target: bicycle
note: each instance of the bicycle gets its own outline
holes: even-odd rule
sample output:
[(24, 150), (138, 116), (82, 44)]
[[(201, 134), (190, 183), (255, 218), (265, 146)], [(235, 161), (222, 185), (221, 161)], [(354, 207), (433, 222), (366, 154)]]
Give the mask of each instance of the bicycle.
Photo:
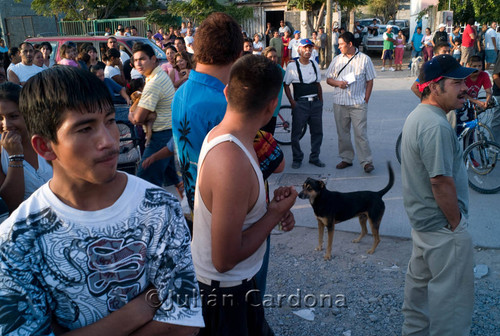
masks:
[[(292, 116), (292, 109), (291, 105), (281, 105), (277, 118), (275, 130), (274, 137), (279, 144), (284, 145), (291, 145)], [(307, 123), (303, 129), (299, 138), (302, 139), (305, 134), (307, 130)]]
[[(494, 141), (491, 131), (485, 126), (489, 133), (490, 138), (487, 137), (487, 132), (484, 133), (476, 132), (477, 137), (473, 143), (467, 146), (464, 151), (463, 157), (466, 167), (469, 187), (480, 193), (487, 194), (492, 194), (500, 191), (500, 168), (495, 169), (500, 161), (500, 145)], [(473, 105), (474, 115), (474, 119), (479, 125), (477, 107)], [(467, 131), (464, 129), (461, 134)]]
[[(478, 116), (479, 115), (477, 106), (468, 102), (466, 106), (473, 112), (474, 119), (459, 125), (464, 128), (458, 137), (459, 141), (464, 140), (464, 144), (470, 144), (464, 149), (463, 159), (466, 166), (469, 187), (474, 190), (480, 193), (487, 194), (492, 194), (500, 191), (500, 169), (495, 169), (500, 158), (500, 145), (494, 141), (493, 135), (489, 127), (480, 122)], [(400, 163), (401, 156), (401, 142), (402, 134), (401, 132), (396, 143), (396, 155)], [(495, 106), (488, 106), (488, 110)]]
[[(481, 118), (477, 116), (487, 116), (489, 111), (492, 111), (497, 105), (496, 99), (495, 101), (493, 96), (486, 109), (476, 113), (477, 107), (468, 100), (464, 105), (468, 112), (472, 115), (474, 115), (474, 119), (470, 121), (458, 124), (457, 127), (461, 127), (464, 129), (458, 137), (459, 141), (464, 140), (464, 148), (480, 140), (486, 140), (491, 142), (495, 142), (493, 134), (489, 127), (486, 125), (487, 121), (486, 118)], [(396, 140), (395, 151), (396, 157), (399, 163), (401, 163), (401, 151), (402, 131)]]

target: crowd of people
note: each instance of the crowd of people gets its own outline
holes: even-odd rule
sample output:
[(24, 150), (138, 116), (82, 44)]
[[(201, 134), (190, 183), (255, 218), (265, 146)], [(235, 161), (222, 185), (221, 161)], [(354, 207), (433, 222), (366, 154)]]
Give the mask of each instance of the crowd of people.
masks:
[[(292, 186), (281, 186), (270, 195), (265, 181), (271, 174), (284, 170), (285, 157), (273, 137), (283, 91), (292, 107), (292, 169), (299, 169), (305, 156), (299, 142), (303, 126), (309, 125), (311, 141), (310, 165), (326, 167), (320, 157), (323, 134), (323, 95), (321, 70), (326, 68), (326, 34), (322, 28), (306, 39), (281, 21), (278, 30), (267, 24), (265, 35), (249, 39), (238, 23), (226, 13), (212, 13), (196, 29), (188, 21), (178, 29), (169, 26), (169, 33), (148, 31), (148, 38), (165, 51), (167, 62), (160, 63), (151, 44), (136, 42), (127, 55), (110, 32), (100, 61), (93, 45), (68, 42), (60, 47), (60, 61), (53, 65), (51, 44), (24, 42), (8, 51), (11, 64), (2, 78), (3, 63), (0, 67), (0, 115), (1, 147), (0, 194), (11, 216), (0, 226), (0, 295), (5, 304), (0, 305), (0, 333), (59, 334), (76, 329), (87, 334), (99, 334), (246, 335), (274, 335), (264, 316), (262, 298), (265, 293), (271, 230), (279, 224), (284, 231), (293, 230), (295, 219), (290, 210), (298, 194)], [(415, 53), (430, 41), (432, 48), (413, 89), (422, 102), (407, 120), (403, 134), (402, 174), (404, 203), (413, 229), (414, 250), (406, 278), (403, 335), (428, 331), (441, 335), (465, 335), (470, 327), (472, 307), (472, 244), (466, 229), (468, 204), (466, 178), (457, 139), (445, 113), (460, 106), (468, 95), (473, 100), (482, 86), (489, 96), (500, 96), (500, 62), (485, 52), (485, 67), (495, 62), (492, 93), (479, 56), (466, 56), (467, 69), (450, 55), (452, 39), (440, 27), (433, 37), (411, 39)], [(326, 69), (326, 84), (333, 87), (333, 111), (338, 135), (339, 170), (353, 166), (355, 153), (365, 174), (375, 169), (367, 133), (368, 106), (376, 73), (372, 60), (360, 50), (361, 30), (357, 26), (354, 33), (339, 30), (333, 43), (339, 52)], [(117, 171), (120, 144), (114, 105), (128, 104), (128, 122), (149, 135), (136, 176)], [(383, 67), (395, 57), (396, 70), (401, 70), (405, 41), (403, 34), (394, 35), (389, 24), (384, 35)], [(192, 223), (187, 222), (178, 201), (161, 187), (174, 183), (190, 208)], [(135, 27), (117, 27), (117, 36), (137, 36)], [(443, 157), (435, 160), (435, 153), (444, 153)], [(412, 173), (418, 165), (420, 174)]]

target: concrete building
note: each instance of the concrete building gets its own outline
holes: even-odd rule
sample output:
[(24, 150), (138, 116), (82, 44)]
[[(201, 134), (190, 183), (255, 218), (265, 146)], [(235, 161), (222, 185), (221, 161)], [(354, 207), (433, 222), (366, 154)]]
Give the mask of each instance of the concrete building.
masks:
[(57, 34), (57, 17), (48, 17), (37, 15), (31, 8), (31, 1), (27, 0), (23, 0), (19, 2), (12, 0), (2, 0), (0, 3), (0, 35), (5, 41), (8, 47), (16, 46), (26, 39), (28, 37), (38, 36), (40, 34), (49, 34), (53, 35)]

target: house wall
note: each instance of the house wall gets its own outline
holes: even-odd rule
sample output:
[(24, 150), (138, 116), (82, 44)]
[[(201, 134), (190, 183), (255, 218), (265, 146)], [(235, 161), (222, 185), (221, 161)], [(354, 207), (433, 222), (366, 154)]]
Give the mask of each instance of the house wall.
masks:
[(31, 8), (31, 1), (25, 0), (18, 2), (11, 0), (7, 1), (0, 1), (0, 28), (2, 31), (2, 37), (6, 42), (8, 47), (16, 46), (26, 39), (28, 37), (33, 37), (39, 34), (48, 33), (57, 34), (57, 21), (55, 17), (46, 17), (37, 15)]
[[(293, 32), (300, 29), (302, 38), (311, 37), (313, 29), (312, 25), (314, 21), (314, 17), (313, 14), (307, 11), (295, 11), (297, 10), (287, 11), (285, 2), (259, 3), (259, 7), (254, 4), (247, 4), (252, 6), (254, 11), (253, 17), (241, 23), (243, 29), (247, 34), (248, 37), (253, 39), (253, 34), (258, 33), (264, 35), (266, 28), (266, 17), (270, 16), (270, 12), (280, 12), (278, 13), (273, 13), (274, 17), (282, 15), (283, 19), (288, 27), (290, 28), (293, 39)], [(279, 22), (277, 22), (272, 26), (277, 29), (279, 26)], [(265, 38), (261, 40), (265, 43)]]

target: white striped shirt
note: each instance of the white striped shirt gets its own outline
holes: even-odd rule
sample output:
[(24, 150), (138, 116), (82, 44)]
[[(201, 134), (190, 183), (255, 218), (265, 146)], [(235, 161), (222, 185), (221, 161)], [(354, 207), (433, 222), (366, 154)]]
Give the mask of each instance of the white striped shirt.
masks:
[(373, 80), (376, 76), (376, 73), (372, 62), (370, 58), (356, 49), (357, 55), (352, 60), (342, 71), (339, 76), (338, 73), (350, 59), (344, 54), (337, 55), (332, 61), (326, 73), (327, 78), (332, 78), (336, 80), (345, 80), (345, 76), (351, 73), (353, 73), (355, 77), (355, 81), (349, 85), (345, 90), (338, 87), (334, 87), (334, 93), (333, 100), (334, 104), (343, 105), (356, 105), (364, 103), (367, 81)]

